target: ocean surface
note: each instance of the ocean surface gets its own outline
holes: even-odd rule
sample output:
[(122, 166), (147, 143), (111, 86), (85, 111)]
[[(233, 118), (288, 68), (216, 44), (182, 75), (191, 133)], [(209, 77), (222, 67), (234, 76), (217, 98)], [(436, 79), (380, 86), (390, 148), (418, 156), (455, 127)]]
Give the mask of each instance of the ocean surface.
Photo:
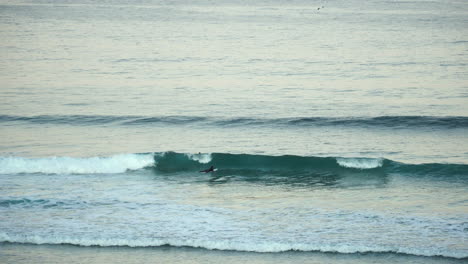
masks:
[[(110, 256), (121, 256), (129, 263), (147, 263), (149, 259), (171, 263), (395, 263), (467, 263), (468, 251), (468, 2), (453, 0), (361, 1), (353, 0), (241, 1), (76, 0), (0, 0), (0, 257), (8, 263), (113, 262)], [(199, 173), (212, 166), (218, 169), (212, 173)]]

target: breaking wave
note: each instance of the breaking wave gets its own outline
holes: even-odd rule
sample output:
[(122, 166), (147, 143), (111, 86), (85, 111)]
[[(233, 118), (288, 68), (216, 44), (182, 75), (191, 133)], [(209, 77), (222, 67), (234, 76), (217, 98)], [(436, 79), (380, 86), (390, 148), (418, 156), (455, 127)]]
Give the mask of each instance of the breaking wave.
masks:
[(82, 174), (105, 173), (122, 173), (128, 170), (135, 170), (154, 165), (154, 158), (153, 154), (122, 154), (108, 157), (95, 157), (83, 158), (61, 157), (34, 158), (14, 157), (0, 157), (0, 174), (42, 173), (47, 174)]
[(415, 175), (449, 176), (460, 176), (468, 179), (468, 165), (460, 164), (442, 164), (438, 163), (424, 164), (406, 164), (383, 158), (361, 158), (299, 156), (291, 155), (275, 156), (265, 155), (218, 153), (197, 153), (158, 152), (160, 153), (124, 154), (105, 157), (93, 157), (83, 158), (61, 157), (28, 158), (22, 157), (0, 157), (0, 174), (29, 174), (33, 173), (52, 174), (109, 174), (150, 168), (158, 173), (195, 172), (205, 169), (212, 165), (218, 168), (217, 175), (234, 175), (251, 176), (269, 174), (286, 176), (311, 174), (318, 175), (327, 175), (349, 173), (379, 174), (384, 173), (403, 173)]

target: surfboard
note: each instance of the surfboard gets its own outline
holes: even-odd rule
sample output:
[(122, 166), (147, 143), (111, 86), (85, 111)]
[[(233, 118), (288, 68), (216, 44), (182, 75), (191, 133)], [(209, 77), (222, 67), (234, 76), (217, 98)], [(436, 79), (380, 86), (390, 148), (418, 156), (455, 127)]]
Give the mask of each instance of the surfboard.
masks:
[(215, 172), (219, 169), (215, 168), (211, 171), (199, 171), (202, 173), (206, 173)]

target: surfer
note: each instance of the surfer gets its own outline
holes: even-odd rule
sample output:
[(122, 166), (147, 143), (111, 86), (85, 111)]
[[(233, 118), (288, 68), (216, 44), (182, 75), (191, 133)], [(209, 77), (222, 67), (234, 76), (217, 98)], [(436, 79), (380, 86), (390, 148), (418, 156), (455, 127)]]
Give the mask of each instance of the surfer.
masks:
[(200, 171), (201, 172), (208, 173), (209, 172), (213, 172), (217, 169), (214, 168), (214, 166), (212, 166), (208, 169)]

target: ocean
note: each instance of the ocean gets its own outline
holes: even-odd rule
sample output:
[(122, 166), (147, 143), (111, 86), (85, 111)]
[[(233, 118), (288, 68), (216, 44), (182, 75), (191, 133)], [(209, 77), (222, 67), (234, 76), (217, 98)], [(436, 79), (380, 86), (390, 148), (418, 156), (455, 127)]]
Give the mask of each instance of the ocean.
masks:
[[(468, 254), (468, 2), (453, 0), (360, 1), (356, 0), (261, 0), (257, 1), (229, 0), (211, 1), (99, 0), (0, 0), (0, 263), (413, 263), (467, 263)], [(216, 171), (202, 173), (212, 165)]]

